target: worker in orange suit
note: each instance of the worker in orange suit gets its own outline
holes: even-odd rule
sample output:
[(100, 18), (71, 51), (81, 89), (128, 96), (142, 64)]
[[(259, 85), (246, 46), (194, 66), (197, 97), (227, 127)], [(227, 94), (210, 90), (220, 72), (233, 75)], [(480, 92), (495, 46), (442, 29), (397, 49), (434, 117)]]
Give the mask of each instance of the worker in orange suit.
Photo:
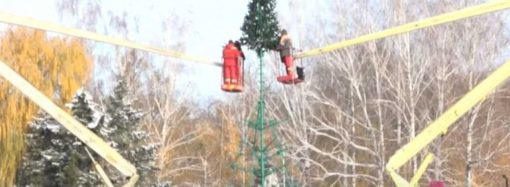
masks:
[(224, 62), (223, 66), (224, 70), (224, 84), (222, 88), (222, 89), (227, 90), (232, 90), (238, 86), (239, 80), (239, 71), (238, 60), (240, 56), (240, 52), (236, 47), (233, 41), (231, 40), (230, 40), (223, 50), (223, 56)]

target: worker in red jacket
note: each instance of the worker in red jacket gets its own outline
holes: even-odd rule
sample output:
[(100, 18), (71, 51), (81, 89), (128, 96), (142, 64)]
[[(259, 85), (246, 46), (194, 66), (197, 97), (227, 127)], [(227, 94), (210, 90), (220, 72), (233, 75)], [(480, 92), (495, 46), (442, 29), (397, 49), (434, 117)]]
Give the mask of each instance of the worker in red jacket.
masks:
[(224, 46), (223, 52), (224, 66), (223, 64), (224, 72), (224, 84), (222, 88), (225, 90), (232, 90), (238, 86), (239, 80), (239, 73), (238, 58), (240, 57), (240, 53), (239, 51), (234, 44), (234, 43), (231, 39), (225, 47)]
[(278, 77), (278, 81), (284, 82), (291, 81), (298, 78), (295, 69), (296, 69), (293, 62), (292, 53), (292, 44), (289, 36), (288, 35), (287, 31), (285, 29), (281, 31), (281, 35), (279, 39), (279, 43), (277, 47), (277, 49), (280, 53), (281, 61), (285, 64), (287, 75)]

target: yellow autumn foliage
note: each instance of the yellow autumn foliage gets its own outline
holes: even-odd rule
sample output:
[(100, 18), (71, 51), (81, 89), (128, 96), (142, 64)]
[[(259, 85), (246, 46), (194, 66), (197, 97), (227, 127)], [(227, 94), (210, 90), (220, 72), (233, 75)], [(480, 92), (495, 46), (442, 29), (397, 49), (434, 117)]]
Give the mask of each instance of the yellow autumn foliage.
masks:
[[(0, 45), (0, 60), (4, 61), (12, 68), (55, 102), (60, 105), (70, 100), (77, 89), (82, 86), (87, 79), (92, 66), (91, 59), (87, 53), (84, 45), (80, 40), (67, 38), (53, 37), (48, 37), (45, 32), (22, 28), (11, 28), (6, 31), (1, 38)], [(38, 107), (14, 88), (7, 81), (0, 78), (0, 186), (12, 186), (15, 176), (16, 170), (22, 155), (24, 146), (23, 139), (27, 124), (38, 111)]]

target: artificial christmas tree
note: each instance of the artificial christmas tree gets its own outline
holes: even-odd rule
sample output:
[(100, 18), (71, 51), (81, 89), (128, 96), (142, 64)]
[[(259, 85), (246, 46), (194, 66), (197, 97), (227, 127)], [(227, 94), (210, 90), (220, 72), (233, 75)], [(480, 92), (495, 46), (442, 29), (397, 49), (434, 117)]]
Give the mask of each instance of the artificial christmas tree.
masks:
[[(265, 117), (265, 109), (266, 105), (265, 101), (263, 65), (263, 60), (264, 53), (270, 50), (275, 49), (279, 41), (278, 35), (279, 33), (278, 22), (275, 11), (276, 4), (276, 0), (253, 0), (248, 4), (249, 11), (245, 18), (244, 24), (241, 29), (243, 32), (242, 42), (248, 45), (250, 49), (255, 50), (258, 56), (260, 65), (259, 98), (257, 105), (257, 110), (256, 119), (248, 122), (248, 125), (252, 131), (248, 137), (243, 137), (240, 150), (235, 161), (232, 165), (232, 169), (247, 172), (252, 176), (253, 185), (262, 187), (271, 186), (293, 186), (290, 178), (286, 169), (284, 154), (284, 148), (278, 136), (276, 128), (278, 124), (276, 120), (267, 120)], [(248, 148), (248, 152), (243, 152), (244, 148)]]
[(275, 49), (278, 42), (278, 36), (280, 31), (278, 22), (275, 11), (276, 5), (276, 0), (252, 0), (248, 6), (248, 14), (244, 17), (244, 22), (241, 28), (243, 34), (241, 38), (241, 43), (248, 45), (249, 49), (255, 50), (260, 57), (263, 53), (269, 50)]

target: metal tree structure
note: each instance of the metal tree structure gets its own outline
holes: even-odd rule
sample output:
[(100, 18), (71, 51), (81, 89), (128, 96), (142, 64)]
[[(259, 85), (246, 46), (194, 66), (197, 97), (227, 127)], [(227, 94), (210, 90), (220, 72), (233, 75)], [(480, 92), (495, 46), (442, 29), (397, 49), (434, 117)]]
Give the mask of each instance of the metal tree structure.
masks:
[[(271, 186), (294, 186), (288, 176), (285, 160), (285, 151), (276, 128), (280, 122), (273, 120), (266, 119), (265, 114), (266, 105), (265, 101), (264, 78), (263, 70), (264, 66), (263, 61), (264, 53), (276, 46), (278, 31), (279, 31), (278, 24), (274, 10), (276, 3), (274, 0), (254, 0), (248, 6), (250, 12), (246, 15), (244, 24), (241, 28), (244, 34), (241, 41), (249, 46), (249, 48), (256, 51), (259, 62), (259, 99), (257, 103), (257, 110), (256, 118), (247, 122), (248, 127), (250, 129), (246, 136), (243, 136), (240, 147), (240, 151), (237, 156), (236, 160), (232, 165), (233, 171), (243, 171), (249, 173), (253, 178), (253, 185), (262, 187)], [(245, 164), (240, 164), (240, 159)], [(248, 150), (244, 153), (245, 147)]]

